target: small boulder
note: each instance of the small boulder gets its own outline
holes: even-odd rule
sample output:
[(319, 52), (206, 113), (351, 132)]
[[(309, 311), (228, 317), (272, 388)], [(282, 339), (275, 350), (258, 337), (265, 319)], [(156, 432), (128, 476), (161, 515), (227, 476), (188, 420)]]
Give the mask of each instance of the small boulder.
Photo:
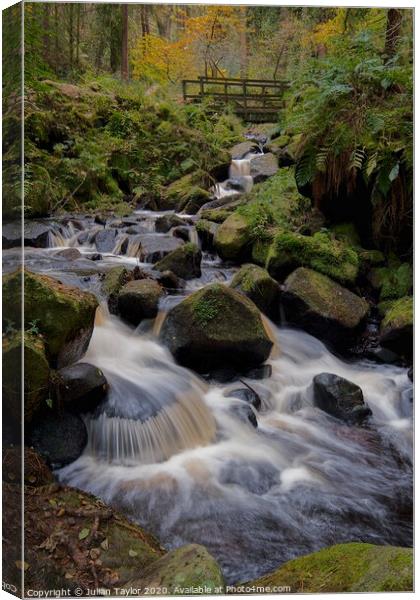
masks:
[(173, 550), (143, 570), (139, 578), (128, 582), (124, 587), (129, 590), (135, 589), (145, 593), (151, 589), (164, 589), (166, 594), (173, 595), (181, 594), (182, 595), (194, 593), (194, 590), (203, 590), (205, 594), (222, 594), (224, 590), (224, 580), (220, 567), (204, 546), (196, 544), (190, 544)]
[(65, 412), (59, 414), (49, 411), (44, 413), (33, 422), (29, 434), (29, 443), (43, 458), (51, 468), (55, 469), (60, 468), (75, 461), (82, 453), (87, 443), (88, 438), (86, 426), (81, 418), (77, 415)]
[(105, 229), (98, 232), (95, 236), (95, 245), (99, 253), (112, 253), (116, 243), (116, 238), (118, 234), (117, 229)]
[(240, 270), (235, 275), (231, 283), (231, 287), (242, 293), (253, 301), (262, 312), (273, 319), (277, 319), (279, 315), (279, 308), (280, 286), (269, 274), (266, 270), (258, 266), (252, 264), (242, 265)]
[[(60, 368), (73, 363), (80, 359), (86, 351), (93, 331), (94, 321), (98, 301), (93, 294), (62, 284), (57, 280), (44, 275), (36, 274), (24, 269), (24, 297), (25, 329), (35, 328), (43, 337), (48, 358), (52, 366)], [(21, 308), (19, 300), (21, 292), (21, 270), (3, 276), (3, 300), (5, 308), (4, 316), (19, 329), (21, 314)]]
[(142, 279), (128, 282), (121, 290), (118, 296), (118, 310), (121, 316), (132, 324), (137, 326), (143, 319), (157, 317), (159, 301), (164, 293), (163, 288), (155, 281), (151, 279)]
[(218, 224), (208, 220), (204, 219), (200, 219), (196, 224), (196, 230), (202, 246), (202, 250), (212, 251), (214, 248), (214, 238), (217, 232), (218, 228)]
[(411, 361), (413, 354), (413, 299), (410, 295), (389, 304), (380, 327), (380, 342), (382, 346)]
[(55, 256), (57, 256), (65, 259), (71, 261), (79, 259), (82, 256), (80, 252), (77, 248), (66, 248), (64, 249), (59, 251), (55, 253)]
[(151, 234), (144, 235), (139, 235), (138, 240), (140, 244), (139, 253), (139, 259), (144, 262), (149, 263), (155, 263), (174, 250), (182, 246), (183, 245), (183, 241), (173, 236), (166, 236)]
[(178, 248), (163, 258), (155, 265), (155, 269), (159, 271), (170, 271), (179, 277), (186, 280), (196, 278), (201, 276), (201, 263), (202, 255), (200, 250), (194, 243), (186, 243), (186, 244)]
[(360, 387), (342, 377), (329, 373), (322, 373), (313, 378), (314, 402), (315, 406), (335, 417), (351, 423), (360, 423), (371, 414), (371, 410), (365, 405), (362, 391)]
[(246, 260), (250, 253), (252, 244), (251, 229), (250, 225), (244, 216), (237, 213), (232, 213), (218, 228), (215, 237), (215, 246), (218, 254), (224, 260), (238, 262)]
[(241, 370), (258, 365), (268, 358), (272, 347), (272, 342), (265, 331), (259, 311), (250, 300), (237, 292), (221, 284), (211, 284), (192, 294), (169, 311), (161, 328), (160, 337), (163, 343), (167, 345), (178, 362), (183, 365), (204, 373), (219, 368), (236, 368)]
[(261, 408), (261, 399), (259, 395), (254, 390), (249, 387), (239, 388), (225, 392), (225, 397), (233, 397), (248, 403), (258, 410)]
[(258, 155), (252, 159), (250, 165), (250, 173), (255, 183), (259, 183), (276, 174), (279, 168), (278, 161), (277, 157), (271, 153), (264, 154)]
[(190, 227), (184, 225), (182, 226), (177, 226), (172, 229), (172, 235), (186, 242), (190, 241)]
[(256, 142), (252, 140), (248, 140), (237, 144), (232, 148), (231, 148), (230, 152), (232, 160), (240, 160), (244, 158), (247, 154), (251, 153), (260, 152), (259, 146)]
[(58, 398), (64, 405), (66, 409), (72, 412), (81, 413), (91, 412), (106, 395), (108, 388), (107, 381), (102, 371), (97, 367), (88, 363), (81, 362), (61, 369), (57, 372), (57, 382), (56, 386)]
[[(49, 239), (50, 227), (44, 223), (25, 219), (23, 227), (23, 240), (24, 246), (30, 246), (40, 248), (45, 248), (49, 246)], [(20, 221), (13, 221), (3, 225), (2, 232), (2, 240), (3, 248), (6, 249), (14, 247), (18, 247), (22, 245), (22, 230)]]
[(158, 233), (167, 233), (171, 229), (176, 226), (183, 226), (185, 223), (182, 218), (179, 217), (175, 214), (169, 214), (167, 215), (163, 215), (157, 218), (155, 224), (155, 231)]
[(292, 273), (286, 280), (281, 298), (287, 322), (297, 325), (313, 335), (340, 347), (344, 347), (353, 342), (356, 335), (362, 327), (369, 310), (369, 306), (366, 301), (327, 277), (310, 269), (301, 267)]

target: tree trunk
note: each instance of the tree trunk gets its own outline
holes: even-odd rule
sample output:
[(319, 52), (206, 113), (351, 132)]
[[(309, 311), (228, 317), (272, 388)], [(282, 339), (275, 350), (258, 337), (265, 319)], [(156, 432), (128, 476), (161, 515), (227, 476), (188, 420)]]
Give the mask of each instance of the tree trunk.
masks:
[(142, 4), (140, 7), (142, 33), (143, 37), (150, 34), (150, 29), (149, 16), (148, 5)]
[(50, 61), (50, 33), (49, 20), (50, 8), (48, 4), (44, 4), (43, 9), (43, 18), (44, 40), (44, 58), (49, 65)]
[(240, 29), (240, 75), (242, 78), (246, 78), (248, 73), (248, 50), (247, 27), (247, 7), (243, 5), (240, 9), (241, 20)]
[(128, 80), (129, 76), (128, 55), (128, 5), (124, 3), (121, 7), (122, 13), (122, 45), (121, 68), (121, 75), (123, 80)]
[(70, 2), (69, 9), (69, 61), (70, 71), (74, 70), (73, 69), (74, 59), (74, 4)]
[(391, 8), (393, 9), (388, 9), (387, 16), (387, 22), (385, 40), (385, 47), (384, 51), (385, 55), (385, 59), (388, 60), (395, 56), (399, 40), (401, 30), (402, 18), (402, 13), (400, 10)]
[(77, 67), (79, 66), (80, 52), (80, 23), (81, 5), (79, 2), (76, 6), (76, 63)]

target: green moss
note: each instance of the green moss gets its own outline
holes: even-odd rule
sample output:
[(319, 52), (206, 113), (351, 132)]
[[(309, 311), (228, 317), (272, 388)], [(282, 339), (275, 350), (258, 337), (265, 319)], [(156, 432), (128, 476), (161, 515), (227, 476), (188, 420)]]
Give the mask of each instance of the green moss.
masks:
[(193, 306), (194, 315), (196, 320), (200, 326), (205, 326), (219, 314), (217, 313), (221, 310), (222, 306), (221, 302), (216, 298), (203, 298), (198, 300)]
[(289, 273), (298, 266), (306, 266), (344, 284), (354, 284), (357, 278), (359, 270), (359, 258), (356, 251), (337, 240), (331, 239), (328, 234), (319, 232), (312, 236), (305, 236), (291, 232), (279, 232), (275, 237), (268, 254), (266, 264), (268, 271), (274, 276), (281, 277)]
[(383, 301), (393, 299), (397, 299), (410, 294), (412, 290), (413, 282), (413, 270), (411, 265), (406, 262), (394, 267), (380, 267), (373, 270), (371, 280), (374, 287), (380, 290), (380, 300)]
[(186, 175), (175, 181), (162, 191), (162, 198), (159, 203), (160, 209), (174, 209), (178, 211), (189, 208), (191, 209), (193, 204), (197, 204), (197, 209), (209, 200), (209, 193), (199, 185), (202, 183), (202, 173), (195, 171)]
[(258, 266), (251, 264), (241, 266), (240, 270), (235, 275), (231, 283), (231, 287), (240, 291), (253, 301), (260, 310), (269, 316), (274, 318), (277, 317), (279, 308), (279, 285), (269, 274), (266, 270)]
[(412, 549), (359, 543), (349, 543), (336, 545), (302, 557), (289, 561), (274, 572), (256, 580), (250, 583), (257, 586), (289, 586), (292, 592), (310, 593), (371, 592), (400, 591), (413, 591), (413, 556)]
[(353, 223), (340, 223), (331, 227), (331, 230), (336, 238), (338, 240), (356, 248), (361, 247), (360, 237)]
[(221, 258), (227, 260), (238, 261), (245, 258), (251, 249), (252, 237), (252, 226), (247, 217), (237, 212), (230, 215), (219, 227), (215, 236), (215, 243), (216, 249)]
[(413, 300), (412, 296), (408, 296), (393, 302), (388, 302), (384, 305), (381, 306), (385, 313), (384, 318), (381, 324), (381, 329), (386, 329), (390, 328), (395, 329), (399, 329), (408, 326), (413, 325)]
[(196, 244), (189, 242), (177, 248), (164, 257), (155, 264), (155, 269), (159, 271), (172, 271), (175, 275), (184, 279), (192, 279), (201, 275), (201, 252)]
[(220, 224), (224, 222), (232, 213), (236, 209), (232, 208), (222, 208), (218, 209), (206, 209), (200, 213), (203, 219), (214, 222)]
[(112, 294), (117, 294), (123, 286), (128, 280), (128, 273), (127, 269), (123, 266), (115, 266), (106, 274), (101, 286), (101, 290), (106, 296), (110, 296)]

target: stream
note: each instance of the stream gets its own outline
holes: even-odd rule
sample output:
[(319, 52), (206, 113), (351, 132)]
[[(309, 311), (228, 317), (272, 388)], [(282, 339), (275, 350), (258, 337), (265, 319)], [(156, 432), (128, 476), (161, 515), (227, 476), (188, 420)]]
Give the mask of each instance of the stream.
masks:
[[(213, 281), (228, 284), (237, 268), (224, 264), (215, 254), (203, 252), (202, 277), (188, 281), (184, 290), (172, 290), (161, 302), (161, 312), (155, 321), (144, 321), (136, 330), (109, 313), (100, 290), (102, 273), (118, 264), (149, 271), (162, 252), (183, 242), (171, 232), (156, 234), (156, 220), (163, 214), (136, 210), (130, 217), (98, 223), (89, 215), (71, 215), (42, 221), (50, 227), (49, 248), (25, 248), (25, 264), (28, 269), (59, 278), (63, 283), (94, 292), (101, 299), (91, 343), (83, 361), (101, 367), (111, 387), (107, 400), (87, 420), (89, 442), (81, 458), (56, 473), (61, 482), (95, 494), (155, 534), (163, 545), (171, 549), (190, 542), (204, 544), (220, 563), (228, 584), (248, 581), (271, 570), (290, 559), (338, 542), (356, 541), (407, 546), (412, 544), (412, 418), (411, 385), (406, 369), (366, 361), (346, 362), (331, 353), (322, 342), (302, 331), (269, 323), (275, 345), (268, 363), (272, 366), (271, 378), (244, 380), (261, 396), (262, 406), (256, 414), (258, 427), (243, 419), (239, 407), (244, 403), (228, 394), (243, 383), (209, 384), (190, 371), (177, 365), (166, 348), (158, 343), (156, 334), (166, 311), (191, 292)], [(322, 372), (335, 373), (359, 385), (373, 414), (367, 427), (350, 426), (313, 407), (312, 378)], [(190, 240), (199, 242), (194, 226), (197, 216), (181, 215)], [(21, 258), (14, 248), (4, 251), (5, 270), (11, 270)], [(245, 186), (251, 185), (246, 164), (234, 165)], [(70, 261), (61, 252), (67, 248), (77, 249), (81, 255)], [(230, 195), (223, 185), (216, 196)], [(97, 244), (99, 232), (104, 243)]]

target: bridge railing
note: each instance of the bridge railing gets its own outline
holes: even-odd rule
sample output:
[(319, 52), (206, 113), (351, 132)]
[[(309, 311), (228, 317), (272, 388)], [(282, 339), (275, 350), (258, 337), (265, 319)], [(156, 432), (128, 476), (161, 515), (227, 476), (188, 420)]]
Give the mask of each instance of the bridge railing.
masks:
[(195, 79), (183, 80), (182, 85), (184, 102), (199, 102), (208, 97), (212, 98), (214, 106), (219, 106), (225, 104), (231, 104), (235, 112), (245, 118), (252, 116), (260, 121), (268, 119), (276, 115), (283, 106), (283, 95), (287, 87), (287, 81), (278, 80), (239, 78), (215, 78), (202, 76)]

